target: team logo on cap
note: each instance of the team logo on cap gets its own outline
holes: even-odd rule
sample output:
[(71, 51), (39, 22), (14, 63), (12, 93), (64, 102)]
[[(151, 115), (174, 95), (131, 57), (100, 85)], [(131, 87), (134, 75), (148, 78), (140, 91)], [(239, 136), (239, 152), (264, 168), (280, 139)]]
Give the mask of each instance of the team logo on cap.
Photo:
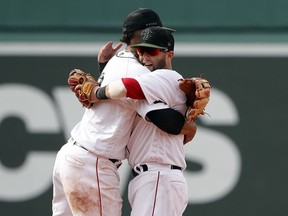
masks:
[(146, 41), (150, 39), (149, 38), (153, 37), (152, 36), (152, 30), (150, 29), (145, 29), (142, 33), (142, 39)]

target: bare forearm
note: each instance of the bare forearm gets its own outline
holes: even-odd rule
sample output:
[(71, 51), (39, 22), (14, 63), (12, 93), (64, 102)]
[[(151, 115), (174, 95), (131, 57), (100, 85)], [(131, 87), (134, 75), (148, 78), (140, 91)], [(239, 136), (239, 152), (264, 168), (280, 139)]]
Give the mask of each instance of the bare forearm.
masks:
[(195, 131), (196, 133), (196, 124), (194, 123), (185, 122), (185, 124), (184, 124), (182, 129), (180, 133), (181, 134), (185, 134), (183, 135), (190, 133), (191, 131)]
[(184, 135), (184, 139), (183, 143), (185, 144), (192, 140), (194, 137), (196, 133), (197, 129), (196, 124), (194, 123), (185, 122), (185, 123), (180, 133)]

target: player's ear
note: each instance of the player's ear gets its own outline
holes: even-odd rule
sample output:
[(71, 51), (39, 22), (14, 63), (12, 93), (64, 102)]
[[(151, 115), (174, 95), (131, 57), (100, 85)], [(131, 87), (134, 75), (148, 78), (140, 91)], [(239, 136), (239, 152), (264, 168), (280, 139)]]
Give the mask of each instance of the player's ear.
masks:
[(174, 51), (167, 51), (168, 57), (172, 59), (174, 56)]

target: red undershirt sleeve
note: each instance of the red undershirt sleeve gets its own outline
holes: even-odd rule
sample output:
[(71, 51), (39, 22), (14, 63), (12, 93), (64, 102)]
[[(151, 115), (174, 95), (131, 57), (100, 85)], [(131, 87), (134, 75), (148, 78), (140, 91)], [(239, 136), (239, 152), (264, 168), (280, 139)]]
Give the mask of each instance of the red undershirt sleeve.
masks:
[(127, 92), (126, 96), (133, 99), (146, 99), (144, 94), (138, 81), (132, 78), (122, 78), (122, 81), (124, 85), (126, 88)]

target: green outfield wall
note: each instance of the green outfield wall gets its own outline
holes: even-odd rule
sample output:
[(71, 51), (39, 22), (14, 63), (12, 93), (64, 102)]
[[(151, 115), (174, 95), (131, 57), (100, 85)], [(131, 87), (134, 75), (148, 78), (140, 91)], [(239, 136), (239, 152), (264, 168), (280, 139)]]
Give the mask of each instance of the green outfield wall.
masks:
[(191, 0), (171, 1), (173, 0), (143, 1), (122, 0), (124, 1), (106, 0), (63, 0), (59, 1), (29, 0), (24, 1), (16, 0), (0, 0), (0, 40), (60, 40), (65, 41), (74, 40), (91, 41), (106, 40), (107, 35), (116, 34), (118, 39), (121, 32), (122, 23), (127, 14), (140, 7), (146, 7), (154, 9), (161, 16), (162, 20), (165, 25), (176, 29), (178, 34), (182, 34), (181, 40), (208, 41), (223, 41), (223, 35), (225, 40), (236, 40), (245, 41), (249, 40), (258, 41), (287, 41), (288, 25), (288, 14), (287, 16), (288, 2), (285, 0), (244, 0), (240, 1), (222, 0), (209, 0), (203, 1)]
[(18, 1), (20, 0), (2, 0), (0, 4), (1, 8), (0, 22), (0, 26), (3, 30), (4, 28), (35, 29), (40, 28), (49, 31), (54, 28), (74, 28), (78, 27), (107, 30), (117, 30), (128, 12), (140, 7), (147, 7), (155, 9), (168, 24), (181, 29), (190, 30), (193, 28), (227, 28), (231, 29), (256, 27), (259, 28), (285, 28), (288, 24), (288, 16), (286, 12), (288, 5), (287, 1), (283, 0), (277, 0), (273, 1), (269, 0), (255, 0), (251, 1), (247, 0), (239, 1), (220, 0), (216, 1), (211, 0), (201, 1), (197, 1), (193, 0), (189, 1), (182, 0), (182, 1), (161, 0), (157, 1), (133, 1), (125, 0), (121, 1), (105, 0), (85, 0), (81, 1), (73, 0), (52, 1), (34, 0)]

